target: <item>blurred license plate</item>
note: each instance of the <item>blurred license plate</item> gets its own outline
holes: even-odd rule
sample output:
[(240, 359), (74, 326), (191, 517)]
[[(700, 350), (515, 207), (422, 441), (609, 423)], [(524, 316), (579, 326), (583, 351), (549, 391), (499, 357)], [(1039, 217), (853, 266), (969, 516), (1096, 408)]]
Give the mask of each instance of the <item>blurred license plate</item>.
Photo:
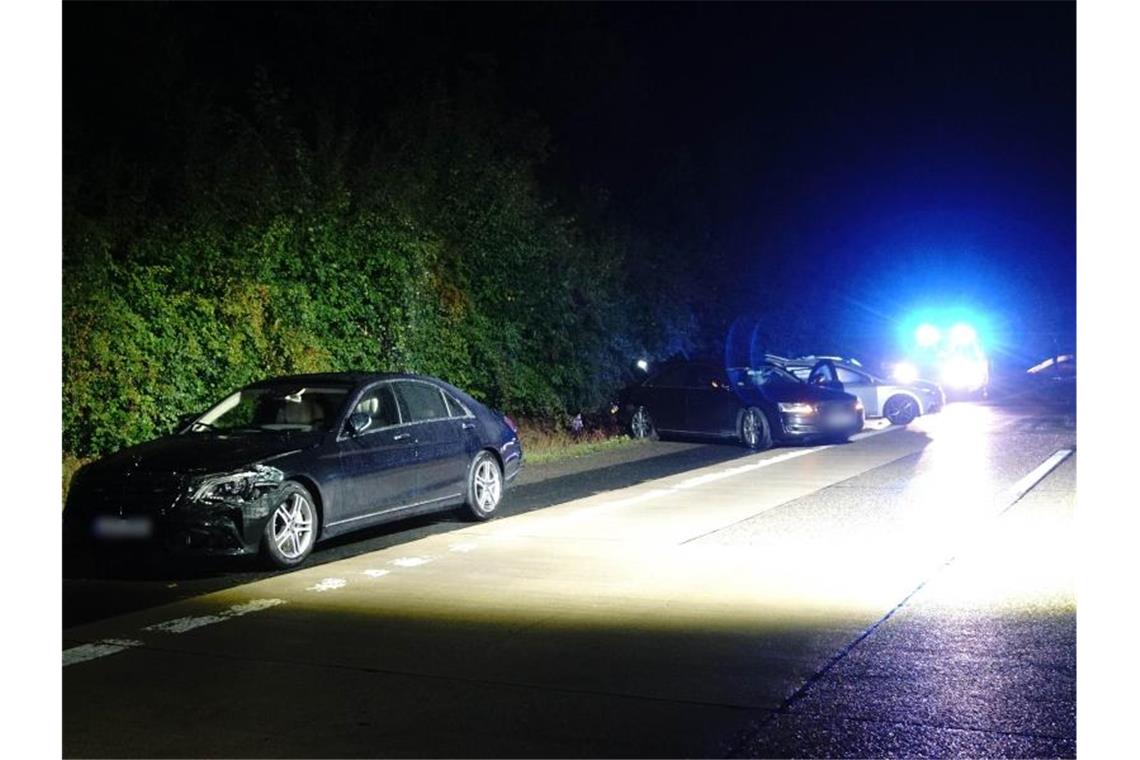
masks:
[(845, 413), (836, 413), (827, 417), (826, 422), (827, 425), (833, 427), (839, 427), (851, 425), (855, 423), (855, 417), (853, 414)]
[(151, 518), (136, 516), (128, 517), (100, 516), (93, 522), (93, 532), (96, 537), (111, 540), (133, 540), (149, 538), (153, 532), (153, 524)]

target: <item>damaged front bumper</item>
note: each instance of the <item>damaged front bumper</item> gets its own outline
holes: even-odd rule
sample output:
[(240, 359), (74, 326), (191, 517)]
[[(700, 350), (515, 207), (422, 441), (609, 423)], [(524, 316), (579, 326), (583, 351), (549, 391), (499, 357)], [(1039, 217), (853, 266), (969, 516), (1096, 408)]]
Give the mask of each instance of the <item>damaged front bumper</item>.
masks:
[[(259, 466), (241, 472), (182, 479), (174, 492), (158, 487), (136, 487), (94, 486), (72, 489), (64, 515), (65, 545), (142, 553), (155, 552), (229, 556), (255, 553), (259, 550), (266, 524), (283, 499), (281, 471)], [(238, 474), (247, 475), (236, 487)], [(146, 480), (136, 475), (134, 485)]]

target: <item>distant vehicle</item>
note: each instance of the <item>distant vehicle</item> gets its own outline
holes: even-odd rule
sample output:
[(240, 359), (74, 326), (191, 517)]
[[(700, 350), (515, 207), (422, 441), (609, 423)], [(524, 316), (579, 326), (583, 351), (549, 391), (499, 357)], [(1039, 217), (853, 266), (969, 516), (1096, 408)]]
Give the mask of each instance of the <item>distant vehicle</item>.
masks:
[(788, 371), (812, 385), (820, 385), (856, 395), (861, 400), (867, 418), (884, 417), (894, 425), (906, 425), (919, 416), (936, 412), (945, 405), (945, 395), (937, 383), (918, 380), (909, 383), (887, 380), (873, 375), (855, 360), (832, 357), (807, 356), (794, 359), (785, 359), (782, 364)]
[(633, 438), (648, 438), (663, 434), (682, 434), (736, 439), (750, 449), (763, 450), (778, 442), (822, 440), (844, 440), (864, 427), (863, 409), (856, 396), (824, 387), (808, 385), (771, 362), (763, 362), (758, 366), (723, 369), (712, 363), (676, 362), (664, 365), (640, 383), (624, 389), (611, 410)]
[(484, 406), (459, 389), (435, 378), (400, 374), (330, 373), (277, 378), (255, 383), (234, 392), (204, 413), (185, 416), (177, 433), (122, 450), (83, 468), (72, 482), (64, 514), (65, 537), (76, 543), (223, 555), (259, 553), (278, 568), (303, 563), (318, 540), (411, 515), (463, 506), (469, 516), (480, 521), (494, 516), (507, 485), (519, 472), (523, 458), (516, 427), (509, 417)]
[(902, 382), (909, 382), (920, 376), (936, 378), (947, 394), (961, 398), (987, 398), (989, 390), (991, 369), (989, 359), (982, 347), (982, 342), (977, 330), (968, 323), (958, 322), (949, 327), (926, 323), (920, 324), (906, 348), (906, 358), (895, 363), (891, 373), (893, 378)]

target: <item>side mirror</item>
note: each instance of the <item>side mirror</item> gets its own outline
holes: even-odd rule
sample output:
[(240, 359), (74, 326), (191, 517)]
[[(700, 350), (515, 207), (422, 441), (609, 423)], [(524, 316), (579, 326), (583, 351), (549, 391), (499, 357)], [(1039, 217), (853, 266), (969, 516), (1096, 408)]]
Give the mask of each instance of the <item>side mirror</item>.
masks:
[(346, 428), (350, 435), (355, 436), (359, 435), (368, 429), (372, 423), (372, 418), (369, 414), (363, 413), (353, 413), (348, 418), (346, 422)]

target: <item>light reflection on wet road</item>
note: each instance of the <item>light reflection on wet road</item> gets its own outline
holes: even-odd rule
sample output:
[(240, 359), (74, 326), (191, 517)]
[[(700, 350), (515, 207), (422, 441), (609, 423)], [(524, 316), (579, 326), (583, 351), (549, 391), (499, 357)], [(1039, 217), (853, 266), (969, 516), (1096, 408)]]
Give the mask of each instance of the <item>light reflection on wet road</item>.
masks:
[[(951, 405), (942, 414), (849, 445), (828, 447), (762, 466), (788, 450), (741, 457), (506, 519), (437, 535), (65, 631), (65, 649), (129, 640), (131, 644), (64, 669), (64, 747), (66, 755), (497, 756), (863, 755), (1072, 754), (1072, 574), (1063, 557), (1072, 497), (1072, 457), (1000, 519), (993, 516), (1005, 491), (1059, 449), (1073, 446), (1074, 432), (1064, 421), (1039, 426), (1040, 416), (979, 405)], [(173, 634), (163, 621), (217, 617), (217, 623)], [(288, 694), (300, 696), (300, 710), (277, 709)]]

